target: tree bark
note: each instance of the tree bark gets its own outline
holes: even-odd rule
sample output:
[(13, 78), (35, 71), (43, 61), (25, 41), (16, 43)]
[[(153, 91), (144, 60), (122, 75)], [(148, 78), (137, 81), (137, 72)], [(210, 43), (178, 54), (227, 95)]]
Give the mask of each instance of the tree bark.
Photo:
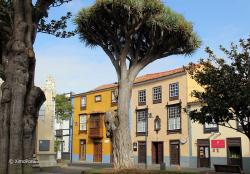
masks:
[(36, 125), (37, 115), (41, 105), (45, 101), (45, 97), (41, 89), (34, 86), (35, 60), (31, 39), (26, 38), (33, 38), (34, 34), (30, 32), (29, 26), (26, 22), (20, 21), (22, 17), (17, 17), (15, 25), (15, 32), (13, 37), (13, 41), (9, 41), (5, 57), (8, 61), (4, 68), (5, 75), (6, 79), (1, 89), (3, 94), (1, 101), (1, 108), (0, 118), (1, 122), (0, 131), (0, 157), (0, 174), (24, 174), (24, 166), (28, 164), (16, 163), (17, 160), (31, 159), (33, 155), (35, 129)]
[(113, 145), (114, 168), (117, 169), (132, 168), (133, 166), (133, 159), (132, 148), (131, 137), (129, 127), (129, 112), (130, 102), (132, 91), (132, 87), (133, 81), (131, 82), (129, 81), (128, 74), (127, 72), (123, 72), (120, 77), (119, 81), (119, 85), (118, 106), (118, 111), (119, 125), (117, 129), (113, 131), (113, 139), (112, 137)]

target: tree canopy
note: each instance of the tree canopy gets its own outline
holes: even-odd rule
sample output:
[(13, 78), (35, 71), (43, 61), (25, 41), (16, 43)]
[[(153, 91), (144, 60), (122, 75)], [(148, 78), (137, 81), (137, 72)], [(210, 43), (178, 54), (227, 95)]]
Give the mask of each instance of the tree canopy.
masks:
[(72, 114), (73, 108), (71, 103), (70, 98), (66, 97), (65, 94), (59, 94), (61, 95), (56, 95), (55, 100), (55, 111), (56, 117), (58, 121), (69, 120)]
[[(226, 56), (225, 59), (217, 57), (209, 48), (205, 49), (209, 56), (208, 59), (201, 59), (198, 66), (191, 63), (187, 68), (188, 71), (193, 79), (204, 88), (204, 92), (198, 91), (193, 91), (192, 95), (198, 99), (201, 102), (202, 106), (199, 110), (194, 110), (190, 112), (190, 118), (203, 124), (208, 123), (216, 123), (220, 125), (234, 129), (246, 135), (250, 140), (250, 39), (245, 40), (241, 39), (238, 45), (232, 43), (230, 49), (227, 49), (221, 46), (220, 48)], [(231, 120), (236, 121), (237, 125), (235, 122), (230, 122)]]
[(183, 16), (174, 12), (158, 0), (97, 0), (95, 4), (91, 7), (82, 9), (78, 14), (75, 20), (80, 38), (89, 47), (100, 46), (109, 57), (116, 70), (118, 78), (118, 106), (117, 117), (111, 120), (105, 120), (115, 129), (112, 129), (112, 136), (114, 168), (129, 168), (133, 166), (132, 149), (131, 138), (129, 133), (129, 104), (131, 99), (133, 82), (140, 71), (149, 64), (156, 60), (173, 55), (182, 54), (187, 55), (193, 53), (199, 47), (200, 42), (193, 30), (192, 24), (186, 21)]
[(136, 64), (140, 64), (141, 69), (155, 60), (175, 54), (190, 54), (201, 44), (197, 36), (193, 31), (192, 23), (186, 21), (183, 16), (174, 12), (169, 8), (164, 6), (159, 0), (118, 0), (114, 1), (110, 0), (98, 0), (93, 6), (81, 10), (75, 20), (75, 21), (78, 26), (78, 31), (80, 35), (80, 39), (88, 46), (101, 46), (106, 53), (110, 58), (118, 73), (120, 73), (119, 66), (122, 59), (126, 59), (129, 63), (129, 68)]

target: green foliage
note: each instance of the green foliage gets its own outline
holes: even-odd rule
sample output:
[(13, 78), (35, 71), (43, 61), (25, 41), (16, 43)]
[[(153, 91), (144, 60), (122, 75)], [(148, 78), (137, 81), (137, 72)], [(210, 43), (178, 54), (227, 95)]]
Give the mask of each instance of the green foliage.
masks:
[(55, 112), (57, 120), (61, 121), (70, 119), (70, 118), (72, 114), (73, 108), (71, 104), (70, 98), (68, 98), (64, 95), (66, 94), (62, 94), (60, 95), (56, 95), (55, 100)]
[(74, 36), (76, 34), (76, 30), (74, 31), (66, 31), (67, 27), (67, 22), (72, 16), (73, 15), (69, 12), (64, 16), (63, 16), (58, 20), (51, 20), (48, 24), (45, 19), (46, 18), (41, 19), (39, 23), (37, 31), (41, 33), (44, 33), (56, 36), (57, 37), (64, 38), (68, 38)]
[[(191, 63), (187, 69), (193, 79), (204, 88), (204, 92), (198, 91), (193, 91), (192, 95), (198, 99), (201, 103), (202, 107), (199, 111), (197, 110), (191, 111), (190, 115), (192, 120), (202, 123), (212, 123), (214, 122), (220, 125), (235, 129), (245, 134), (250, 138), (250, 39), (240, 41), (239, 45), (231, 44), (230, 51), (221, 46), (220, 48), (227, 57), (226, 59), (218, 58), (209, 48), (205, 49), (209, 56), (209, 58), (205, 60), (201, 59), (198, 66)], [(242, 127), (242, 129), (237, 128), (236, 124), (231, 125), (229, 120), (234, 120), (240, 123)]]
[(106, 53), (117, 61), (119, 60), (123, 50), (128, 49), (126, 56), (131, 65), (144, 62), (144, 67), (155, 60), (175, 54), (191, 54), (194, 50), (200, 46), (200, 42), (197, 36), (193, 31), (192, 23), (186, 21), (183, 16), (174, 12), (157, 0), (98, 0), (93, 6), (81, 10), (75, 19), (75, 23), (77, 24), (80, 38), (88, 46), (101, 46)]
[(60, 148), (60, 144), (59, 140), (55, 140), (54, 143), (54, 152), (57, 152)]

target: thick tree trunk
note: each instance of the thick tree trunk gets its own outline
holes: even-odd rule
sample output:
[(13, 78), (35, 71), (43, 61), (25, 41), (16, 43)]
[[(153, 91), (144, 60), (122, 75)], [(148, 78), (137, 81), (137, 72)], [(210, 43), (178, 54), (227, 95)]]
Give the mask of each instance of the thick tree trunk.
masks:
[(132, 90), (132, 82), (129, 82), (127, 75), (124, 74), (119, 81), (119, 87), (118, 108), (119, 127), (113, 132), (113, 137), (112, 139), (113, 143), (113, 147), (114, 167), (117, 169), (132, 168), (133, 166), (133, 161), (132, 148), (131, 137), (129, 127), (129, 112), (130, 102)]
[(1, 109), (0, 118), (1, 122), (0, 133), (0, 162), (0, 174), (26, 174), (24, 166), (28, 165), (15, 162), (19, 160), (32, 159), (33, 155), (33, 151), (35, 143), (34, 138), (38, 112), (42, 104), (45, 100), (44, 94), (40, 88), (34, 87), (34, 67), (35, 58), (32, 50), (26, 46), (24, 42), (16, 41), (12, 43), (12, 49), (7, 52), (8, 63), (5, 69), (6, 80), (2, 86), (2, 91), (3, 95), (1, 101)]

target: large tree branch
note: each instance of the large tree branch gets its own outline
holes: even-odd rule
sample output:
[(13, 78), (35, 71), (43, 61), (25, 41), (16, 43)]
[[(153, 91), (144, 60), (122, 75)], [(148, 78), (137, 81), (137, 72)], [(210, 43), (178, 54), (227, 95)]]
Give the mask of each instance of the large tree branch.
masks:
[(218, 125), (228, 128), (235, 130), (241, 133), (246, 135), (246, 133), (236, 128), (231, 126), (231, 124), (227, 123), (229, 125), (227, 125), (224, 123), (218, 123)]
[(104, 51), (109, 57), (112, 63), (116, 70), (118, 77), (119, 79), (121, 75), (121, 74), (119, 66), (119, 63), (115, 58), (109, 49), (108, 48), (107, 49), (105, 45), (101, 45), (101, 46)]

